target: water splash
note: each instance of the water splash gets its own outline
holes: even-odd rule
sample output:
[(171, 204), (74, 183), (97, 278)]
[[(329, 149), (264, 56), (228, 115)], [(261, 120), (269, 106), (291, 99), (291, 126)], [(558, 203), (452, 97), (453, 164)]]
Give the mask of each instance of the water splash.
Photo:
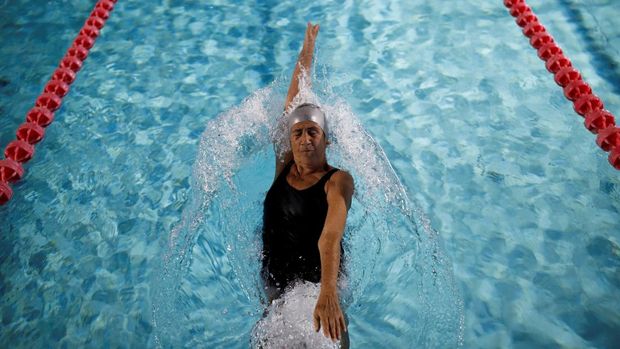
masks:
[(325, 349), (336, 349), (340, 347), (340, 341), (332, 342), (320, 332), (313, 331), (313, 313), (315, 304), (320, 291), (320, 285), (307, 282), (300, 282), (291, 287), (282, 297), (274, 301), (269, 307), (265, 316), (257, 324), (252, 333), (252, 347), (265, 349), (272, 348), (302, 348)]
[[(260, 228), (262, 220), (262, 201), (273, 179), (274, 163), (272, 147), (277, 151), (285, 151), (289, 145), (285, 119), (282, 113), (285, 86), (277, 81), (270, 86), (255, 92), (240, 104), (209, 122), (202, 137), (192, 177), (192, 197), (179, 222), (162, 244), (163, 254), (161, 266), (153, 283), (153, 315), (158, 346), (248, 347), (250, 334), (267, 305), (259, 275), (261, 253)], [(294, 105), (306, 102), (317, 103), (326, 113), (330, 127), (329, 163), (351, 173), (355, 181), (355, 190), (344, 239), (348, 286), (340, 289), (342, 306), (351, 321), (351, 340), (356, 346), (363, 343), (371, 346), (377, 344), (399, 347), (415, 344), (422, 347), (456, 347), (462, 342), (463, 312), (460, 296), (453, 280), (451, 262), (444, 254), (439, 237), (417, 205), (410, 200), (381, 148), (364, 129), (348, 104), (333, 92), (327, 79), (315, 79), (314, 92), (306, 82)], [(290, 293), (282, 301), (297, 299)]]

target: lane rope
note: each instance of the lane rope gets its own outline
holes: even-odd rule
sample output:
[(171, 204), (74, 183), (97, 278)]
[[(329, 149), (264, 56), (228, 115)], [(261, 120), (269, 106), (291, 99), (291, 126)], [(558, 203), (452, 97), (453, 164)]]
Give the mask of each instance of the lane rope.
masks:
[(563, 89), (564, 96), (573, 103), (573, 108), (575, 112), (584, 118), (584, 125), (592, 134), (597, 134), (596, 143), (603, 151), (609, 152), (608, 161), (615, 169), (620, 170), (620, 128), (616, 127), (614, 115), (609, 111), (604, 109), (604, 105), (601, 99), (593, 93), (592, 88), (583, 79), (580, 72), (575, 68), (552, 37), (541, 23), (533, 11), (527, 4), (525, 0), (504, 0), (504, 4), (508, 9), (525, 36), (529, 38), (531, 46), (537, 50), (537, 54), (545, 63), (546, 68), (554, 77), (555, 82)]
[(19, 126), (16, 132), (16, 138), (7, 145), (4, 152), (5, 159), (0, 160), (0, 205), (4, 205), (12, 198), (13, 192), (9, 183), (19, 181), (24, 175), (23, 164), (30, 160), (34, 154), (34, 145), (43, 139), (46, 127), (54, 120), (54, 113), (62, 106), (62, 100), (67, 94), (78, 73), (106, 22), (117, 1), (118, 0), (98, 0), (89, 16), (55, 71), (45, 86), (43, 92), (36, 98), (34, 107), (28, 111), (25, 122)]

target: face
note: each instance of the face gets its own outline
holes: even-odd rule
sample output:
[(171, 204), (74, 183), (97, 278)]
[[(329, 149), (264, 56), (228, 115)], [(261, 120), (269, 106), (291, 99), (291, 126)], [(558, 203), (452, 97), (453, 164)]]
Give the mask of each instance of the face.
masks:
[(325, 153), (326, 147), (329, 143), (326, 139), (323, 131), (318, 124), (312, 121), (303, 121), (294, 125), (291, 130), (290, 137), (291, 146), (293, 153), (295, 159), (321, 160), (325, 158)]

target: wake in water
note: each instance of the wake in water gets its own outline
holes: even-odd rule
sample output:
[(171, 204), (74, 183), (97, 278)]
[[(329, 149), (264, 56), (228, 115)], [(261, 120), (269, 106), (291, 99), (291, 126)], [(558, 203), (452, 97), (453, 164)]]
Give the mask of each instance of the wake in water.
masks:
[[(267, 305), (260, 277), (262, 201), (273, 180), (274, 166), (273, 143), (288, 144), (288, 136), (281, 110), (284, 98), (282, 85), (275, 83), (269, 87), (256, 91), (240, 104), (209, 122), (202, 137), (192, 176), (192, 198), (183, 212), (181, 221), (162, 243), (163, 255), (161, 266), (153, 283), (153, 316), (157, 342), (160, 347), (183, 346), (247, 348), (254, 330), (254, 343), (271, 343), (278, 348), (281, 338), (288, 338), (293, 343), (304, 343), (321, 348), (311, 333), (298, 327), (307, 328), (316, 300), (311, 284), (294, 289), (269, 308), (266, 318), (255, 328)], [(350, 321), (349, 331), (353, 347), (457, 347), (461, 343), (463, 320), (461, 300), (453, 280), (451, 264), (443, 252), (438, 234), (431, 228), (422, 212), (410, 201), (381, 148), (363, 128), (349, 106), (332, 92), (326, 80), (314, 80), (316, 95), (308, 89), (302, 90), (295, 103), (312, 102), (320, 105), (328, 117), (331, 144), (327, 150), (328, 163), (352, 173), (356, 188), (348, 218), (344, 238), (348, 283), (339, 290), (342, 306)]]
[(322, 332), (314, 332), (313, 327), (313, 313), (320, 290), (320, 284), (301, 281), (295, 284), (267, 308), (266, 316), (259, 321), (252, 332), (252, 348), (302, 348), (325, 349), (336, 349), (340, 347), (340, 341), (333, 342), (324, 336)]

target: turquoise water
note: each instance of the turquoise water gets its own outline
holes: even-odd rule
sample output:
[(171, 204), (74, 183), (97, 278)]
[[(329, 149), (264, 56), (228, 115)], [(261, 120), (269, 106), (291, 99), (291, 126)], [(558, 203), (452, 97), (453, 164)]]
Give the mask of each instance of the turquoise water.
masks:
[[(612, 348), (619, 341), (620, 179), (549, 75), (501, 3), (477, 0), (454, 3), (413, 1), (212, 3), (207, 5), (163, 1), (141, 2), (120, 0), (42, 143), (38, 147), (24, 179), (13, 187), (15, 194), (10, 204), (0, 208), (0, 289), (1, 343), (3, 347), (148, 347), (175, 342), (164, 337), (172, 327), (155, 321), (170, 314), (169, 323), (195, 323), (178, 331), (186, 346), (244, 347), (256, 318), (258, 299), (245, 289), (231, 288), (241, 282), (235, 275), (250, 275), (252, 270), (235, 269), (235, 257), (210, 245), (215, 214), (192, 203), (191, 183), (201, 183), (191, 169), (202, 156), (200, 144), (206, 125), (276, 79), (288, 80), (307, 19), (321, 22), (318, 46), (318, 69), (331, 93), (343, 98), (363, 127), (383, 149), (407, 195), (420, 206), (413, 221), (428, 232), (420, 220), (427, 216), (453, 268), (442, 265), (441, 276), (454, 275), (458, 292), (432, 299), (431, 305), (446, 306), (463, 298), (463, 347), (522, 348), (545, 347)], [(0, 145), (8, 143), (94, 4), (86, 1), (0, 1)], [(540, 18), (612, 113), (620, 111), (617, 16), (620, 5), (613, 1), (556, 1), (530, 1)], [(397, 265), (404, 253), (385, 247), (368, 279), (385, 282), (390, 288), (360, 287), (376, 305), (356, 318), (350, 309), (352, 347), (377, 347), (373, 343), (388, 343), (405, 347), (415, 342), (441, 348), (458, 336), (458, 329), (442, 338), (431, 337), (433, 314), (382, 311), (379, 290), (389, 295), (397, 291), (399, 277), (422, 275), (428, 264), (416, 264), (422, 271), (381, 267)], [(187, 247), (170, 251), (168, 237), (196, 211), (207, 217), (199, 227), (189, 228)], [(193, 251), (167, 274), (160, 269), (166, 256), (177, 257), (189, 247)], [(182, 285), (171, 293), (180, 313), (167, 311), (166, 285)], [(256, 167), (268, 178), (273, 168), (256, 163)], [(239, 300), (224, 306), (218, 301), (224, 296)], [(281, 97), (281, 82), (269, 100)], [(225, 285), (216, 291), (205, 286), (212, 284)], [(185, 312), (191, 306), (203, 303), (195, 312)], [(255, 162), (268, 155), (257, 150)], [(363, 294), (350, 303), (364, 302)], [(392, 305), (406, 304), (396, 297)], [(201, 322), (213, 318), (221, 324)]]

